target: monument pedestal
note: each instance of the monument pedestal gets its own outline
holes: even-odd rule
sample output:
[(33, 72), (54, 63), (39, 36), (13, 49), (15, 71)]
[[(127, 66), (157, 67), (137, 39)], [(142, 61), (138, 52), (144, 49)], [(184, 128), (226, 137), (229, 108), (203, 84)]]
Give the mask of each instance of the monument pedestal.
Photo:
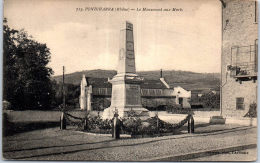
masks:
[(114, 76), (113, 80), (108, 81), (112, 83), (112, 92), (111, 105), (110, 107), (105, 109), (103, 113), (103, 119), (112, 119), (114, 115), (115, 111), (116, 112), (118, 113), (120, 118), (127, 117), (128, 117), (130, 112), (134, 112), (134, 114), (142, 119), (150, 118), (149, 117), (149, 111), (141, 106), (141, 94), (140, 83), (144, 80), (135, 74), (120, 74), (115, 76)]

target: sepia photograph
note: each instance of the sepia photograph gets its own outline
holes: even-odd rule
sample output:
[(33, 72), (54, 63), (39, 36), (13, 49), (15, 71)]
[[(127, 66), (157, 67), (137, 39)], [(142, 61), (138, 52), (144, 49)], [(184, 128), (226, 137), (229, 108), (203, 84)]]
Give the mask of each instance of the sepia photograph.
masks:
[(3, 65), (2, 130), (2, 160), (23, 161), (68, 161), (159, 162), (168, 162), (257, 161), (257, 105), (258, 43), (258, 0), (252, 0), (98, 0), (3, 0)]

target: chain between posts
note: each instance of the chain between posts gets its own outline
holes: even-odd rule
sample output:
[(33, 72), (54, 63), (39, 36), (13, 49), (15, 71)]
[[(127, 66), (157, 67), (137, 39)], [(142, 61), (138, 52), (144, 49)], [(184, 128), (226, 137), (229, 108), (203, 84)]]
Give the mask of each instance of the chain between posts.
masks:
[[(84, 122), (85, 119), (83, 118), (76, 117), (68, 113), (64, 112), (64, 115), (66, 116), (64, 116), (67, 121), (69, 125), (76, 126), (81, 126)], [(71, 118), (76, 119), (81, 121), (77, 122), (76, 122), (71, 119)]]

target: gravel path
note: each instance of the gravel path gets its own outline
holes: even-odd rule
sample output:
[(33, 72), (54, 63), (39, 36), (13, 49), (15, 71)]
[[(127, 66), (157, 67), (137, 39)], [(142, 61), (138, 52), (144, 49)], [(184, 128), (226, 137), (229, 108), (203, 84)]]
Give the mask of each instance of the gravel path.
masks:
[(207, 150), (234, 145), (243, 145), (257, 143), (257, 130), (255, 127), (251, 127), (228, 125), (214, 125), (210, 126), (206, 125), (196, 129), (196, 134), (187, 134), (150, 138), (138, 138), (140, 139), (123, 138), (119, 140), (114, 140), (109, 136), (90, 135), (85, 133), (75, 131), (71, 129), (62, 131), (57, 128), (46, 129), (17, 134), (15, 135), (3, 138), (3, 155), (5, 159), (18, 160), (16, 159), (25, 160), (86, 160), (121, 161), (139, 161), (153, 158), (180, 154), (202, 150)]

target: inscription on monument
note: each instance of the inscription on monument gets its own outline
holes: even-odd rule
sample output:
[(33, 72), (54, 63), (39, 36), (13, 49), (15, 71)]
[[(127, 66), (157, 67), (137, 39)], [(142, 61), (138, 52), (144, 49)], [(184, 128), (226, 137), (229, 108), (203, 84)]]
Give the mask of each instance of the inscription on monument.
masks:
[(134, 50), (134, 46), (133, 42), (128, 41), (126, 45), (126, 49), (129, 51), (133, 51)]
[(129, 51), (127, 51), (126, 54), (127, 59), (135, 59), (133, 52)]
[(130, 30), (126, 30), (126, 41), (130, 41), (133, 42), (133, 34), (131, 33), (134, 33)]
[(128, 88), (126, 92), (126, 99), (127, 97), (126, 104), (129, 105), (139, 105), (140, 103), (140, 86), (138, 85), (127, 85), (126, 87)]

